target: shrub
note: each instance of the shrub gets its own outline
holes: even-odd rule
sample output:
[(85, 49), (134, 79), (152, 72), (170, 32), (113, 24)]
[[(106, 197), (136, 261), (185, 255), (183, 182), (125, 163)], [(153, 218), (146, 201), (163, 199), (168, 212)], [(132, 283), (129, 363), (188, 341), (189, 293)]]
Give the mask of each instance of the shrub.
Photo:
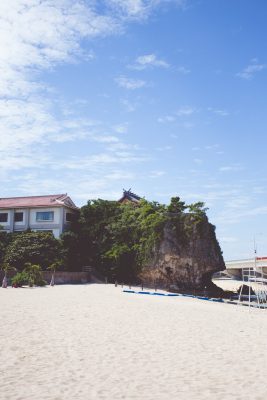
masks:
[(42, 278), (41, 269), (39, 265), (33, 265), (29, 263), (25, 263), (25, 269), (21, 272), (17, 273), (11, 280), (12, 286), (21, 287), (24, 285), (28, 285), (31, 287), (35, 285), (36, 286), (44, 286), (46, 285), (46, 281)]
[(43, 278), (42, 275), (42, 271), (40, 266), (38, 265), (34, 265), (30, 263), (25, 263), (25, 267), (24, 271), (27, 273), (28, 277), (28, 283), (30, 287), (34, 286), (34, 285), (38, 286), (42, 286), (46, 285), (46, 283)]
[(24, 271), (17, 273), (11, 280), (11, 282), (12, 286), (21, 287), (28, 284), (28, 278), (29, 280), (28, 274)]

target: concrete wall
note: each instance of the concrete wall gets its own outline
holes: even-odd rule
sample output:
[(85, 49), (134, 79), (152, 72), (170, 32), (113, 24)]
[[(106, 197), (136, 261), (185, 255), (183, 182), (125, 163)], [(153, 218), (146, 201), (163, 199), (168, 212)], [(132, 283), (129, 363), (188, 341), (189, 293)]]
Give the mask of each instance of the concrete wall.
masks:
[[(82, 284), (90, 282), (90, 274), (86, 272), (73, 272), (61, 271), (57, 271), (55, 274), (55, 284)], [(48, 284), (50, 283), (52, 274), (50, 271), (43, 271), (42, 275)]]
[[(91, 279), (90, 274), (86, 272), (75, 272), (59, 271), (55, 273), (55, 283), (58, 284), (80, 284), (89, 283)], [(51, 280), (52, 273), (49, 271), (43, 271), (42, 274), (45, 281), (49, 284)], [(4, 275), (3, 271), (0, 271), (0, 281), (2, 282)], [(13, 272), (9, 274), (8, 278), (10, 278), (16, 274), (16, 273)]]

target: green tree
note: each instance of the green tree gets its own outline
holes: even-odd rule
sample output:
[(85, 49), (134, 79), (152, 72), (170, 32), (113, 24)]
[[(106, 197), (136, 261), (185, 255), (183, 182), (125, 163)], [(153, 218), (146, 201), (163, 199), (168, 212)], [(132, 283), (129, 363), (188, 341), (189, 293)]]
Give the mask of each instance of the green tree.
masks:
[(111, 280), (117, 280), (132, 281), (136, 279), (145, 261), (148, 260), (156, 243), (162, 235), (164, 223), (166, 219), (166, 207), (158, 203), (142, 200), (138, 206), (131, 203), (122, 204), (101, 200), (97, 200), (92, 202), (88, 202), (87, 206), (82, 208), (80, 221), (81, 229), (79, 236), (80, 250), (81, 257), (87, 265), (92, 265), (100, 272)]
[(58, 261), (57, 261), (53, 263), (47, 268), (47, 269), (51, 271), (52, 273), (50, 284), (50, 286), (54, 286), (55, 282), (55, 272), (60, 269), (62, 268), (62, 262)]
[(168, 212), (175, 213), (183, 213), (186, 209), (188, 207), (183, 200), (182, 202), (180, 198), (181, 197), (176, 196), (178, 197), (172, 197), (169, 205), (167, 208)]
[(64, 269), (68, 271), (81, 271), (82, 266), (86, 264), (83, 263), (82, 252), (83, 250), (81, 234), (78, 228), (73, 231), (70, 230), (65, 232), (61, 235), (62, 253), (62, 264), (64, 265)]
[(4, 261), (19, 271), (23, 269), (24, 265), (28, 262), (35, 265), (40, 265), (41, 269), (45, 269), (54, 262), (61, 258), (61, 242), (55, 238), (51, 232), (26, 232), (14, 235), (13, 239), (8, 246), (5, 254)]
[(22, 272), (18, 272), (11, 280), (12, 286), (15, 287), (21, 287), (27, 285), (28, 285), (28, 274), (24, 271), (20, 271)]
[(103, 271), (103, 256), (110, 248), (110, 243), (112, 243), (112, 235), (113, 233), (111, 227), (121, 213), (121, 208), (119, 202), (98, 199), (96, 200), (88, 201), (87, 205), (81, 208), (80, 221), (80, 231), (78, 235), (79, 245), (79, 249), (81, 257), (81, 263), (84, 265), (90, 265)]
[(208, 209), (209, 208), (205, 207), (205, 203), (203, 202), (195, 202), (197, 203), (193, 203), (188, 206), (189, 210), (190, 213), (194, 216), (197, 221), (201, 221), (202, 220), (205, 215), (206, 217), (206, 212)]
[(114, 244), (111, 249), (104, 254), (104, 258), (108, 267), (108, 270), (105, 275), (109, 275), (109, 276), (113, 281), (117, 280), (121, 282), (132, 282), (136, 277), (135, 265), (134, 260), (135, 262), (135, 257), (134, 250), (130, 248), (127, 244)]
[(12, 237), (12, 234), (9, 234), (5, 231), (4, 231), (2, 226), (0, 226), (0, 266), (3, 264), (6, 251), (8, 246), (11, 241)]
[(46, 283), (43, 278), (42, 275), (42, 271), (40, 265), (34, 264), (32, 264), (28, 262), (29, 263), (25, 263), (25, 267), (23, 271), (24, 272), (27, 274), (28, 280), (28, 284), (31, 288), (33, 285), (40, 286), (44, 286)]

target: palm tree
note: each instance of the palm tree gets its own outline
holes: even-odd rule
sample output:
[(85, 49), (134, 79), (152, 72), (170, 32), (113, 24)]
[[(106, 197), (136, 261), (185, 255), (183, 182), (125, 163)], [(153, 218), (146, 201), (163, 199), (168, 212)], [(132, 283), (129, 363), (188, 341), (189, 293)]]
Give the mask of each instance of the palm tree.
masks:
[(4, 277), (2, 283), (2, 288), (7, 288), (8, 284), (8, 278), (7, 280), (8, 274), (10, 271), (14, 271), (17, 270), (13, 267), (11, 267), (8, 263), (4, 263), (6, 264), (3, 264), (2, 268), (1, 268), (4, 273)]
[(28, 277), (28, 283), (31, 288), (34, 284), (35, 285), (41, 286), (45, 284), (45, 282), (42, 277), (42, 271), (40, 265), (34, 265), (28, 262), (24, 264), (26, 265), (25, 266), (24, 271), (27, 273)]
[(55, 284), (55, 274), (56, 270), (58, 270), (61, 266), (61, 262), (57, 261), (55, 262), (48, 267), (49, 268), (47, 269), (52, 271), (51, 281), (50, 282), (50, 286), (54, 286)]

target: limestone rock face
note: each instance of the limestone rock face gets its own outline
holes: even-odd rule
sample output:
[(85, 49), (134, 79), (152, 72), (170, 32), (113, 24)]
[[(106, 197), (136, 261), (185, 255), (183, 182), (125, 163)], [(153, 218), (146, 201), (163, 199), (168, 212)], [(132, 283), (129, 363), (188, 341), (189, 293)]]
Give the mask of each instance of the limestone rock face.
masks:
[(174, 223), (172, 219), (165, 225), (162, 239), (154, 252), (154, 258), (147, 270), (147, 276), (159, 282), (159, 286), (167, 286), (177, 290), (182, 289), (186, 290), (210, 288), (212, 287), (211, 277), (214, 272), (224, 270), (225, 266), (221, 250), (215, 235), (215, 227), (209, 223), (206, 216), (202, 217), (200, 221), (195, 219), (191, 214), (185, 214), (180, 217)]

